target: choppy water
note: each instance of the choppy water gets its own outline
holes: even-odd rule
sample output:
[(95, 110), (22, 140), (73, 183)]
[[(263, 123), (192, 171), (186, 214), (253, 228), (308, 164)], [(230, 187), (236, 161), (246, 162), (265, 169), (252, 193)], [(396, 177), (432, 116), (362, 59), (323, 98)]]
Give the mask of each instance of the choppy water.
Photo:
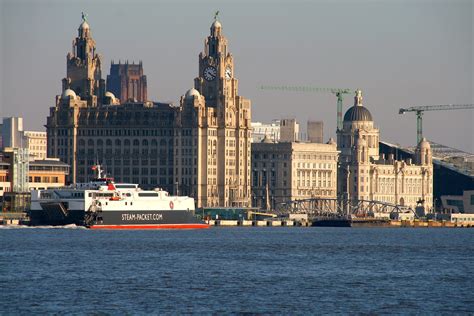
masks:
[(0, 255), (0, 314), (65, 313), (88, 314), (104, 313), (108, 314), (245, 313), (274, 314), (369, 313), (474, 314), (474, 229), (351, 228), (214, 228), (207, 230), (163, 231), (95, 231), (70, 229), (0, 229), (1, 250)]

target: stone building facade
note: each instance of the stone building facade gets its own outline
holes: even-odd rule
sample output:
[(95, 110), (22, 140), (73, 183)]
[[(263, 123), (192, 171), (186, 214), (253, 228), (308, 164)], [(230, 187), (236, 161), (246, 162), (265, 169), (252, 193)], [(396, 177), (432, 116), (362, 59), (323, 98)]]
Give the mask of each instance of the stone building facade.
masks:
[[(18, 148), (6, 148), (0, 152), (0, 197), (4, 195), (7, 192), (25, 192), (34, 189), (40, 189), (60, 187), (65, 185), (67, 176), (69, 172), (69, 166), (58, 159), (54, 159), (50, 158), (46, 159), (28, 161), (25, 165), (26, 170), (22, 171), (17, 165), (22, 162), (18, 157)], [(20, 172), (24, 178), (25, 186), (23, 190), (19, 191), (18, 181), (24, 181), (19, 178), (18, 172)]]
[(140, 183), (143, 187), (159, 186), (171, 192), (174, 188), (173, 175), (174, 145), (174, 125), (177, 109), (170, 104), (151, 102), (120, 103), (113, 93), (103, 91), (105, 86), (101, 74), (101, 58), (97, 53), (88, 22), (83, 21), (78, 30), (78, 36), (73, 43), (73, 52), (67, 55), (67, 78), (63, 79), (63, 93), (56, 97), (56, 105), (50, 108), (50, 113), (47, 120), (48, 156), (60, 159), (70, 165), (70, 171), (67, 182), (87, 182), (93, 175), (92, 166), (98, 163), (103, 164), (107, 172), (118, 181)]
[(235, 77), (234, 61), (227, 44), (227, 39), (223, 36), (221, 23), (215, 20), (210, 29), (210, 34), (205, 41), (204, 51), (199, 55), (199, 74), (195, 81), (194, 88), (189, 90), (181, 99), (179, 112), (176, 123), (176, 137), (175, 180), (180, 183), (185, 193), (190, 194), (196, 197), (198, 207), (225, 206), (246, 207), (250, 206), (250, 179), (251, 105), (249, 100), (238, 95), (238, 81)]
[(279, 203), (300, 199), (320, 197), (321, 198), (337, 198), (337, 173), (338, 153), (335, 142), (331, 140), (327, 144), (288, 142), (274, 143), (267, 137), (261, 142), (252, 144), (252, 191), (253, 199), (252, 203), (254, 207), (269, 207), (274, 208)]
[(114, 94), (119, 99), (121, 103), (132, 102), (144, 102), (148, 101), (147, 96), (147, 80), (143, 70), (143, 65), (141, 61), (136, 65), (133, 61), (130, 65), (128, 61), (122, 64), (120, 61), (118, 64), (111, 62), (110, 73), (107, 77), (107, 90)]
[(37, 160), (46, 159), (47, 155), (47, 137), (46, 132), (36, 131), (23, 131), (24, 144), (25, 148), (28, 148), (29, 155), (32, 160)]
[(47, 124), (49, 144), (49, 156), (58, 157), (70, 164), (71, 170), (68, 180), (72, 182), (87, 182), (93, 175), (92, 166), (98, 163), (103, 164), (107, 173), (114, 176), (117, 181), (139, 183), (144, 187), (154, 187), (159, 186), (173, 193), (174, 128), (173, 127), (176, 110), (170, 104), (149, 102), (143, 103), (119, 104), (104, 105), (97, 107), (88, 107), (79, 97), (67, 92), (57, 98), (57, 106), (51, 109)]
[(393, 154), (387, 157), (379, 154), (379, 129), (375, 127), (371, 113), (362, 103), (362, 94), (360, 90), (356, 92), (354, 106), (348, 109), (344, 116), (343, 129), (337, 132), (338, 140), (338, 148), (341, 152), (338, 189), (340, 195), (349, 194), (350, 199), (361, 200), (373, 200), (402, 205), (415, 209), (417, 205), (423, 206), (426, 212), (431, 209), (433, 201), (433, 168), (430, 144), (424, 139), (419, 143), (413, 159), (401, 160), (395, 160)]
[(73, 40), (72, 47), (72, 51), (67, 54), (67, 76), (63, 80), (63, 91), (69, 89), (73, 91), (89, 106), (99, 106), (105, 95), (105, 81), (102, 77), (102, 57), (96, 53), (96, 43), (92, 37), (89, 25), (83, 15), (83, 20), (78, 29), (78, 36)]
[[(100, 56), (95, 53), (95, 43), (92, 38), (89, 26), (85, 20), (81, 25), (73, 47), (73, 53), (68, 54), (68, 77), (63, 80), (63, 92), (56, 97), (56, 105), (50, 108), (50, 113), (47, 120), (48, 154), (70, 164), (69, 182), (86, 182), (92, 175), (91, 166), (100, 162), (117, 181), (138, 183), (143, 187), (160, 187), (174, 194), (185, 194), (195, 197), (198, 207), (217, 206), (237, 206), (244, 207), (250, 205), (250, 158), (251, 120), (250, 101), (238, 95), (238, 82), (234, 75), (234, 60), (227, 47), (227, 39), (223, 36), (221, 23), (216, 20), (211, 27), (211, 34), (207, 37), (204, 51), (199, 56), (199, 73), (195, 81), (195, 88), (188, 91), (181, 99), (179, 108), (166, 103), (146, 102), (122, 102), (110, 91), (104, 92), (100, 66)], [(80, 66), (84, 77), (72, 76), (73, 70)], [(76, 60), (72, 66), (70, 60)]]

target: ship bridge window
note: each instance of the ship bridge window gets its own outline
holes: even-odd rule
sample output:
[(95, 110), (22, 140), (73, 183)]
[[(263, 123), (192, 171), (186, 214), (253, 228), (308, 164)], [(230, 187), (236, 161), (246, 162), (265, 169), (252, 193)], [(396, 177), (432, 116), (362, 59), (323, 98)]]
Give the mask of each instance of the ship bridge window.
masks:
[(116, 184), (115, 187), (119, 189), (132, 189), (136, 188), (136, 185), (134, 184)]
[(43, 199), (47, 199), (51, 198), (51, 193), (45, 193), (47, 192), (43, 193), (42, 191), (41, 196)]
[(152, 192), (141, 192), (137, 194), (141, 197), (158, 197), (159, 195), (158, 193)]
[(113, 197), (113, 193), (94, 193), (94, 196), (98, 198), (104, 197), (108, 198), (106, 197)]

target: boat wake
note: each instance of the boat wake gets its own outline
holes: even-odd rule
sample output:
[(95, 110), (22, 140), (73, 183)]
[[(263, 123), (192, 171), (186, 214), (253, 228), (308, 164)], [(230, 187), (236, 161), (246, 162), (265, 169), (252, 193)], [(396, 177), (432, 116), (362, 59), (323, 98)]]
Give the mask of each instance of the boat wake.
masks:
[(70, 225), (54, 226), (36, 226), (16, 225), (0, 225), (0, 229), (87, 229), (86, 227), (82, 226), (78, 226), (74, 224), (68, 224)]

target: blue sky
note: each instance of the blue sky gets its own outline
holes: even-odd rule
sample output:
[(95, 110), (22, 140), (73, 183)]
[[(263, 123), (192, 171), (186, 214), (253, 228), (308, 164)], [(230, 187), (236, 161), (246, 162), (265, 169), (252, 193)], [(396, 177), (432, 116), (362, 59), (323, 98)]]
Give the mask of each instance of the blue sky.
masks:
[[(223, 31), (235, 60), (235, 74), (239, 81), (239, 94), (252, 100), (253, 121), (269, 121), (274, 118), (295, 117), (304, 125), (307, 119), (323, 120), (325, 124), (325, 138), (334, 137), (336, 120), (336, 98), (330, 95), (317, 93), (284, 93), (258, 90), (258, 85), (265, 84), (307, 85), (322, 87), (359, 88), (363, 90), (364, 104), (371, 112), (384, 140), (405, 145), (414, 145), (416, 138), (416, 120), (414, 114), (398, 115), (400, 106), (473, 103), (473, 2), (456, 0), (446, 1), (247, 1), (50, 1), (0, 0), (0, 112), (2, 116), (23, 116), (27, 129), (42, 129), (56, 94), (60, 94), (61, 80), (66, 74), (65, 61), (81, 20), (81, 11), (87, 12), (93, 36), (104, 61), (103, 76), (108, 75), (111, 60), (143, 61), (148, 81), (149, 99), (178, 103), (179, 97), (192, 86), (198, 70), (198, 55), (202, 50), (215, 11), (219, 10)], [(474, 147), (473, 110), (428, 112), (424, 116), (424, 135), (430, 140), (472, 152)], [(354, 102), (350, 96), (345, 98), (344, 111)]]

